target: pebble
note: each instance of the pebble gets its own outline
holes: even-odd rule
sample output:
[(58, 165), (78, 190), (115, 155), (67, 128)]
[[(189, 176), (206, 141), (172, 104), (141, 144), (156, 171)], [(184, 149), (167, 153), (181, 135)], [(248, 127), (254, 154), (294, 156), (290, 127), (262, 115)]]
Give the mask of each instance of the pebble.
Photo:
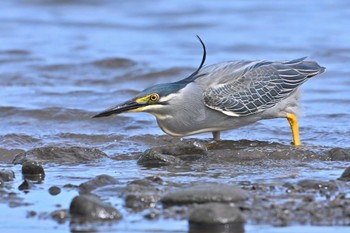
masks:
[(59, 187), (55, 186), (51, 186), (48, 191), (49, 191), (49, 193), (53, 196), (58, 195), (61, 191), (61, 189)]
[(36, 181), (40, 181), (44, 179), (45, 175), (44, 169), (42, 166), (42, 165), (35, 161), (25, 161), (22, 165), (22, 174), (25, 179), (35, 180)]

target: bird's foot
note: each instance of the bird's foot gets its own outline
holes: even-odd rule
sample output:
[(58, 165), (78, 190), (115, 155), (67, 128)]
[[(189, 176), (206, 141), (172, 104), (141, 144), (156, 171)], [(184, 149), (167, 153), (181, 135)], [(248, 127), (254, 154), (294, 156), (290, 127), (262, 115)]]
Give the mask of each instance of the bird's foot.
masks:
[(218, 144), (221, 139), (220, 138), (220, 131), (214, 131), (212, 132), (213, 138), (214, 139), (210, 142), (206, 144), (207, 149), (214, 149)]

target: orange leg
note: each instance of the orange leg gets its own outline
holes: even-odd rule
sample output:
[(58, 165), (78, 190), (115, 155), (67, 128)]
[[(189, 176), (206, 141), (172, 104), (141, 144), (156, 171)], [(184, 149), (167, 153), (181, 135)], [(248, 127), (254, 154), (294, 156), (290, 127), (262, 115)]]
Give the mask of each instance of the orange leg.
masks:
[(296, 146), (300, 146), (300, 140), (299, 129), (298, 122), (297, 118), (295, 114), (287, 114), (287, 118), (291, 128), (293, 137), (294, 145)]

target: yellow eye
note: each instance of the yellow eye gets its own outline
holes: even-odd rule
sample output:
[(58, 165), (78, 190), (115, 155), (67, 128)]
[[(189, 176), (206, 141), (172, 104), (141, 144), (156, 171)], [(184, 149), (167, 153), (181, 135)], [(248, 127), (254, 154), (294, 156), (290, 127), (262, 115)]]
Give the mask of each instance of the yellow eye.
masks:
[(155, 93), (153, 94), (151, 94), (149, 98), (151, 100), (149, 101), (155, 102), (159, 100), (159, 95)]

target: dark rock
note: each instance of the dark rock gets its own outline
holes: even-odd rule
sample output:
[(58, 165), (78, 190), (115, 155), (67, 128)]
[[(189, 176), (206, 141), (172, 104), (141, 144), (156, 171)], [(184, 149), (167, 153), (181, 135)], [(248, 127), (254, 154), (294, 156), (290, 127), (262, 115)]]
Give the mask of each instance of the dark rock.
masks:
[(185, 161), (190, 161), (197, 160), (207, 154), (207, 149), (204, 144), (196, 141), (188, 141), (177, 143), (171, 145), (156, 147), (147, 150), (139, 157), (138, 164), (151, 167), (155, 167), (169, 165), (174, 165), (181, 164)]
[(170, 192), (164, 196), (161, 200), (163, 204), (168, 205), (177, 205), (198, 203), (217, 202), (227, 202), (229, 203), (234, 202), (238, 202), (246, 200), (248, 195), (245, 191), (237, 187), (232, 186), (223, 184), (205, 183), (207, 184), (198, 185), (178, 190)]
[(50, 194), (54, 196), (59, 194), (61, 191), (61, 189), (59, 187), (55, 186), (51, 186), (48, 191), (49, 191)]
[(69, 216), (68, 210), (64, 209), (65, 210), (57, 210), (52, 212), (51, 215), (52, 219), (53, 219), (57, 222), (61, 224), (65, 223), (68, 220)]
[(146, 209), (153, 208), (155, 207), (157, 203), (160, 199), (159, 190), (155, 187), (156, 183), (155, 183), (150, 180), (146, 178), (146, 179), (135, 180), (129, 183), (123, 190), (123, 191), (125, 198), (125, 206), (132, 209), (134, 211), (138, 212)]
[(114, 184), (117, 184), (118, 182), (114, 177), (107, 175), (99, 175), (92, 179), (79, 185), (79, 190), (80, 194), (85, 194), (89, 193), (93, 190), (98, 188), (101, 187)]
[(229, 204), (215, 203), (209, 203), (197, 206), (192, 210), (189, 219), (190, 224), (196, 223), (194, 224), (220, 224), (237, 223), (244, 224), (245, 220), (241, 211), (235, 206)]
[(29, 180), (25, 179), (22, 183), (23, 184), (19, 185), (18, 189), (23, 191), (27, 191), (33, 187), (33, 185)]
[(33, 161), (25, 161), (22, 165), (22, 174), (25, 179), (27, 179), (39, 181), (43, 180), (45, 176), (44, 167), (43, 169), (42, 165), (37, 162)]
[(80, 187), (78, 185), (74, 185), (69, 183), (68, 184), (64, 184), (63, 187), (63, 188), (72, 189), (77, 189)]
[(25, 153), (20, 153), (16, 155), (16, 156), (12, 162), (12, 163), (16, 165), (18, 164), (22, 164), (26, 161), (27, 161), (26, 157), (26, 153), (24, 152)]
[(188, 233), (243, 233), (245, 232), (243, 224), (196, 224), (192, 223), (194, 224), (189, 224), (189, 229)]
[(134, 185), (147, 186), (153, 186), (154, 184), (151, 180), (145, 179), (137, 179), (139, 180), (134, 180), (129, 183), (130, 185)]
[(25, 153), (25, 151), (20, 149), (11, 149), (11, 150), (0, 148), (0, 163), (14, 163), (15, 158), (20, 156), (24, 157)]
[(170, 165), (175, 165), (180, 164), (183, 162), (181, 160), (175, 157), (176, 156), (162, 154), (157, 151), (153, 149), (149, 149), (144, 152), (138, 160), (137, 162), (140, 166), (141, 165), (148, 167), (156, 167)]
[(144, 215), (144, 216), (146, 219), (151, 220), (158, 219), (160, 215), (160, 211), (158, 210), (152, 209), (152, 210)]
[(157, 184), (163, 184), (163, 179), (159, 176), (149, 176), (144, 178), (147, 180), (149, 180)]
[(1, 170), (0, 171), (0, 179), (4, 181), (5, 182), (12, 181), (15, 177), (15, 175), (13, 171), (9, 170), (3, 170), (5, 169)]
[(306, 189), (323, 190), (323, 191), (332, 192), (338, 191), (338, 187), (335, 182), (326, 181), (312, 180), (306, 179), (298, 182), (298, 185), (303, 188)]
[(183, 142), (165, 146), (153, 148), (163, 154), (167, 154), (175, 156), (190, 155), (194, 155), (196, 154), (201, 155), (205, 155), (207, 154), (207, 150), (206, 146), (202, 143), (197, 141), (188, 140)]
[(158, 195), (152, 195), (145, 193), (131, 193), (133, 194), (128, 194), (125, 199), (125, 206), (134, 210), (135, 211), (142, 211), (142, 210), (155, 207), (157, 202), (160, 198)]
[(32, 210), (33, 211), (27, 211), (26, 217), (28, 218), (32, 218), (36, 216), (37, 216), (38, 213), (37, 212)]
[(105, 220), (118, 220), (122, 218), (121, 214), (118, 210), (111, 206), (103, 202), (96, 197), (89, 195), (81, 195), (75, 197), (72, 201), (70, 205), (69, 213), (75, 218), (77, 218), (82, 221)]
[(329, 153), (330, 160), (335, 161), (350, 161), (350, 153), (349, 151), (342, 148), (334, 148), (330, 150)]
[(48, 147), (43, 147), (32, 149), (27, 152), (27, 158), (35, 160), (39, 160), (45, 162), (54, 162), (63, 163), (67, 162), (72, 163), (86, 162), (108, 157), (105, 153), (99, 150), (94, 148), (80, 147), (64, 147), (46, 146)]
[(350, 167), (347, 167), (342, 174), (338, 180), (345, 181), (350, 181)]

